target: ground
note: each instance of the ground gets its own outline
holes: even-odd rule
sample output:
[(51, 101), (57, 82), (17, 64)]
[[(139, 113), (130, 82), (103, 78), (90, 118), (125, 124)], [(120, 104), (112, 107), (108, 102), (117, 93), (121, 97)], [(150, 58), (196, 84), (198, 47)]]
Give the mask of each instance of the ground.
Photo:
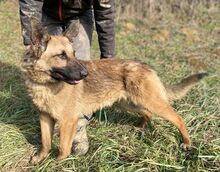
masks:
[[(139, 21), (118, 21), (116, 30), (117, 58), (135, 59), (143, 61), (151, 65), (158, 73), (162, 80), (166, 84), (176, 83), (189, 74), (206, 71), (209, 75), (203, 80), (182, 100), (175, 102), (174, 107), (183, 117), (188, 128), (193, 144), (192, 149), (186, 152), (181, 149), (181, 138), (176, 128), (167, 122), (155, 117), (142, 133), (134, 127), (142, 118), (118, 112), (113, 109), (107, 109), (97, 112), (95, 118), (88, 127), (88, 132), (90, 143), (90, 149), (86, 156), (80, 157), (73, 155), (60, 162), (56, 162), (58, 139), (55, 135), (52, 152), (46, 160), (39, 165), (33, 166), (29, 163), (30, 157), (40, 146), (39, 139), (40, 130), (39, 126), (38, 113), (28, 97), (20, 69), (23, 49), (18, 12), (18, 7), (15, 1), (0, 1), (0, 119), (0, 171), (85, 171), (128, 171), (132, 172), (151, 171), (219, 171), (220, 167), (220, 98), (220, 17), (219, 11), (209, 11), (209, 14), (201, 12), (201, 16), (192, 21), (187, 22), (176, 19), (143, 22)], [(93, 57), (100, 57), (95, 34), (92, 49)]]

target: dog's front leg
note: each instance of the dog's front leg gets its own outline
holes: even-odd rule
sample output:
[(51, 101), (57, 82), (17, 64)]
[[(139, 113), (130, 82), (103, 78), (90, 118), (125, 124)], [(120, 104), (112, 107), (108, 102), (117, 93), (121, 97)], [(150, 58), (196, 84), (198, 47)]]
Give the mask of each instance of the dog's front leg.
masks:
[(61, 120), (59, 120), (60, 130), (60, 141), (59, 150), (59, 154), (57, 158), (59, 160), (60, 160), (64, 159), (70, 155), (71, 151), (72, 144), (76, 131), (77, 124), (78, 118), (76, 116), (62, 115), (63, 119)]
[(54, 127), (54, 121), (49, 115), (45, 113), (41, 113), (40, 117), (41, 135), (42, 145), (39, 153), (36, 155), (32, 157), (31, 162), (32, 164), (36, 164), (40, 162), (47, 157), (48, 154), (51, 148), (52, 138), (52, 134)]

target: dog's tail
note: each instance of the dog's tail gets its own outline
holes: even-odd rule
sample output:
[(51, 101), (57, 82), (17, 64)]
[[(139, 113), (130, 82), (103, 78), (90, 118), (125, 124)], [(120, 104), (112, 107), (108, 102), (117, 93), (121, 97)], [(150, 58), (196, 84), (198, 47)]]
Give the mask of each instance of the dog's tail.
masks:
[(179, 83), (174, 85), (168, 86), (166, 86), (166, 89), (169, 101), (172, 102), (172, 101), (180, 99), (185, 96), (190, 89), (195, 85), (203, 78), (208, 75), (206, 74), (208, 73), (199, 73), (197, 74), (191, 75), (184, 79)]

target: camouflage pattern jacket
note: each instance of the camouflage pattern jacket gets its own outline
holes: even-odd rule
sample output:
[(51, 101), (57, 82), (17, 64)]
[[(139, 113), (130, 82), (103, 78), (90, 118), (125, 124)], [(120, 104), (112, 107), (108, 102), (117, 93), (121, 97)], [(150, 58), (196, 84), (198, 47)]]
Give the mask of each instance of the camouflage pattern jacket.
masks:
[(115, 25), (114, 19), (115, 17), (115, 5), (114, 0), (43, 0), (43, 8), (41, 0), (19, 0), (20, 8), (20, 15), (23, 34), (24, 41), (24, 45), (30, 45), (31, 41), (30, 40), (30, 22), (29, 20), (30, 16), (35, 16), (40, 19), (42, 11), (48, 15), (60, 21), (65, 21), (78, 16), (87, 10), (91, 9), (93, 7), (95, 23), (98, 36), (98, 39), (101, 53), (101, 57), (109, 58), (115, 56), (115, 33), (114, 29)]

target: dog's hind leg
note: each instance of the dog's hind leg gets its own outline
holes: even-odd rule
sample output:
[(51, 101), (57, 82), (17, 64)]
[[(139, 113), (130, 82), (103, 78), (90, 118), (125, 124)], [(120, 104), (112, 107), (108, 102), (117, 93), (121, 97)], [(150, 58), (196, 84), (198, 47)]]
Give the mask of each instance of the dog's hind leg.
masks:
[(77, 117), (63, 114), (63, 119), (61, 120), (59, 120), (60, 132), (60, 139), (59, 150), (59, 154), (57, 158), (59, 160), (60, 160), (64, 159), (70, 155), (71, 151), (72, 143), (76, 132), (77, 122), (78, 121)]
[(182, 117), (176, 112), (174, 110), (169, 104), (169, 103), (163, 100), (158, 99), (157, 101), (147, 101), (144, 103), (147, 110), (148, 109), (151, 113), (155, 114), (164, 119), (167, 120), (177, 127), (180, 132), (181, 133), (184, 145), (184, 148), (190, 147), (191, 142), (189, 136), (187, 129), (187, 128)]
[[(149, 111), (150, 113), (155, 114), (164, 119), (169, 121), (170, 122), (178, 128), (182, 136), (184, 145), (185, 148), (190, 146), (190, 140), (187, 128), (182, 117), (178, 115), (170, 105), (168, 101), (166, 90), (155, 72), (146, 70), (144, 74), (142, 71), (142, 77), (138, 78), (139, 77), (134, 78), (133, 79), (131, 75), (126, 81), (126, 89), (128, 93), (129, 99), (136, 105), (143, 108), (144, 109)], [(148, 116), (148, 113), (144, 115)]]
[(169, 121), (170, 122), (178, 128), (182, 136), (184, 145), (185, 148), (190, 146), (190, 140), (188, 132), (187, 133), (187, 128), (182, 117), (179, 115), (174, 110), (170, 105), (166, 97), (165, 89), (164, 88), (158, 78), (154, 76), (154, 77), (151, 78), (151, 82), (148, 82), (144, 83), (138, 87), (137, 87), (136, 91), (131, 94), (130, 98), (132, 102), (138, 106), (143, 108), (144, 111), (148, 110), (151, 113), (143, 113), (141, 114), (145, 114), (146, 118), (148, 118), (149, 114), (155, 114), (164, 119)]

